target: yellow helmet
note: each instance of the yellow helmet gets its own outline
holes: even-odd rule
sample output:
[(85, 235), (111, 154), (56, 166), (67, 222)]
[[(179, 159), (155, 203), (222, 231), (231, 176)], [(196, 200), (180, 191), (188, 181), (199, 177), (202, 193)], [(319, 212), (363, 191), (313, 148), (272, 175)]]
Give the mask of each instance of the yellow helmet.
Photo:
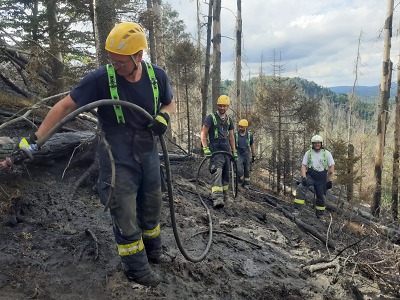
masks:
[(240, 126), (244, 127), (248, 127), (248, 121), (245, 119), (241, 119), (238, 124)]
[(230, 105), (230, 98), (226, 95), (221, 95), (218, 99), (217, 101), (217, 105)]
[(147, 40), (144, 31), (141, 26), (136, 23), (130, 22), (124, 22), (118, 24), (112, 29), (107, 38), (105, 46), (105, 49), (110, 52), (123, 55), (132, 55), (142, 50), (146, 50), (148, 48), (147, 44)]

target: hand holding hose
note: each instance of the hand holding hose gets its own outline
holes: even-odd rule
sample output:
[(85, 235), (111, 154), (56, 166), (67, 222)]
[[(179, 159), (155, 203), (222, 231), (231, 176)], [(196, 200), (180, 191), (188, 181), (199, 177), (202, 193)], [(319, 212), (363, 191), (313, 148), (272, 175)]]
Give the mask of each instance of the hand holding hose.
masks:
[(205, 157), (206, 157), (208, 158), (212, 156), (212, 153), (208, 146), (204, 147), (203, 146), (203, 150)]
[(233, 151), (232, 149), (232, 154), (235, 160), (236, 162), (238, 158), (238, 154), (236, 149), (234, 149)]
[(27, 159), (29, 160), (33, 160), (33, 153), (34, 153), (39, 150), (39, 146), (37, 144), (37, 136), (34, 134), (36, 133), (32, 133), (26, 138), (22, 138), (18, 145), (17, 152), (21, 152), (21, 151), (25, 154)]
[(169, 122), (170, 118), (167, 112), (159, 112), (156, 116), (153, 121), (150, 125), (150, 129), (157, 135), (161, 135), (165, 133), (168, 127)]

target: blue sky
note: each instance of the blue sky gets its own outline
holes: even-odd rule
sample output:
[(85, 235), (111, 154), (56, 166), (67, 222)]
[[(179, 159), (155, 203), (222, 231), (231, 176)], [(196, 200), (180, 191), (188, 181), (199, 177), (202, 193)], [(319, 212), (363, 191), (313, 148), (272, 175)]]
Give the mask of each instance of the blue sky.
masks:
[[(380, 85), (383, 54), (383, 30), (387, 8), (387, 1), (381, 0), (242, 0), (243, 38), (242, 36), (243, 79), (258, 75), (262, 61), (264, 73), (270, 76), (273, 72), (274, 52), (276, 61), (281, 60), (283, 66), (282, 75), (290, 77), (298, 76), (326, 87), (344, 85), (352, 86), (355, 79), (354, 71), (359, 37), (362, 30), (360, 53), (362, 58), (359, 66), (358, 85), (371, 86)], [(222, 40), (222, 79), (233, 79), (235, 72), (234, 66), (235, 48), (233, 40), (235, 29), (236, 0), (222, 0), (221, 22)], [(196, 34), (196, 0), (165, 0), (172, 5), (173, 9), (179, 12), (180, 19), (184, 20), (189, 32)], [(396, 68), (398, 59), (399, 40), (397, 33), (399, 8), (396, 8), (394, 15), (391, 58)], [(206, 15), (208, 11), (208, 4), (201, 0), (202, 12)], [(398, 73), (394, 72), (393, 77), (395, 82)]]

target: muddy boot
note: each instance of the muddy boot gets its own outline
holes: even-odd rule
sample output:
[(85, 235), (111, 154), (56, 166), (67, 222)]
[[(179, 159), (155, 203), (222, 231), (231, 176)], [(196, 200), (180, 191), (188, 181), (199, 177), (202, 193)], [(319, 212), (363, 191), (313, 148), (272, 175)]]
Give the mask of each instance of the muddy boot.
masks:
[(293, 209), (292, 214), (293, 216), (297, 217), (299, 216), (302, 209), (302, 207), (299, 207), (301, 206), (295, 204)]
[(125, 274), (129, 280), (135, 281), (137, 283), (145, 286), (154, 287), (158, 286), (161, 281), (161, 279), (158, 274), (154, 272), (150, 269), (148, 269), (140, 272), (136, 271), (126, 271)]
[(224, 202), (226, 204), (232, 201), (231, 200), (231, 199), (228, 192), (227, 192), (223, 194)]
[(219, 209), (224, 207), (224, 201), (222, 197), (219, 197), (213, 200), (213, 208), (215, 209)]
[(223, 194), (221, 193), (212, 193), (211, 195), (211, 199), (213, 203), (213, 208), (216, 209), (223, 208), (224, 206)]
[(316, 217), (319, 219), (323, 219), (324, 217), (324, 211), (318, 210), (316, 210)]
[(148, 261), (153, 264), (167, 264), (172, 262), (172, 258), (169, 256), (165, 254), (160, 254), (162, 255), (154, 256), (148, 255)]

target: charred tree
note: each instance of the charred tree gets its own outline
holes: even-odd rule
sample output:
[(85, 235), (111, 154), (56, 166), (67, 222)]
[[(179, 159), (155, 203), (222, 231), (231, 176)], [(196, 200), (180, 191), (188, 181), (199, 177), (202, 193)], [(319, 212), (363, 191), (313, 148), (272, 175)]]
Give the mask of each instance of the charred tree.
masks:
[[(60, 34), (59, 25), (57, 21), (57, 0), (46, 0), (47, 12), (47, 16), (49, 27), (49, 42), (51, 57), (49, 58), (50, 60), (51, 71), (54, 82), (51, 86), (49, 91), (49, 95), (53, 95), (58, 94), (64, 90), (64, 81), (63, 77), (64, 71), (63, 57), (62, 56), (61, 49)], [(52, 102), (55, 103), (55, 101)]]
[(212, 11), (214, 0), (210, 0), (209, 3), (208, 19), (207, 24), (207, 38), (206, 47), (205, 60), (204, 75), (201, 89), (202, 101), (202, 120), (204, 120), (206, 116), (207, 112), (207, 100), (209, 83), (210, 71), (210, 61), (211, 39), (211, 29), (213, 17), (212, 16), (213, 9)]
[[(155, 40), (154, 25), (154, 18), (152, 15), (146, 23), (148, 25), (146, 26), (148, 30), (149, 34), (149, 50), (150, 58), (151, 62), (155, 64), (157, 63), (156, 53), (155, 49), (156, 49), (155, 43), (156, 44)], [(147, 0), (147, 8), (148, 12), (152, 12), (153, 8), (153, 5), (152, 0)]]
[(394, 0), (387, 0), (387, 14), (385, 22), (384, 39), (384, 43), (383, 66), (379, 98), (379, 108), (377, 124), (377, 139), (376, 144), (375, 167), (375, 189), (373, 198), (373, 202), (371, 206), (372, 214), (377, 217), (379, 217), (381, 207), (382, 185), (382, 175), (383, 159), (385, 142), (386, 128), (388, 120), (388, 111), (390, 92), (392, 69), (392, 63), (390, 59), (390, 54), (392, 31), (393, 12)]
[(237, 0), (237, 14), (236, 19), (237, 17), (236, 34), (236, 99), (237, 103), (236, 108), (237, 112), (237, 116), (240, 120), (241, 116), (241, 44), (242, 28), (241, 7), (241, 0)]
[[(398, 220), (399, 193), (399, 189), (398, 185), (399, 183), (400, 169), (399, 170), (400, 164), (400, 147), (399, 143), (400, 137), (400, 122), (399, 118), (400, 110), (400, 77), (400, 55), (399, 60), (397, 68), (397, 87), (395, 101), (396, 105), (395, 112), (395, 121), (394, 138), (393, 161), (393, 166), (392, 189), (392, 215), (394, 221)], [(400, 23), (399, 26), (400, 29)]]
[(213, 13), (213, 60), (212, 83), (212, 98), (213, 108), (216, 107), (217, 100), (221, 93), (220, 91), (221, 83), (221, 26), (220, 22), (221, 10), (221, 0), (214, 0)]
[(111, 30), (114, 26), (116, 21), (116, 12), (115, 10), (114, 1), (102, 0), (93, 0), (94, 18), (94, 29), (96, 49), (96, 54), (98, 62), (98, 65), (104, 65), (108, 62), (107, 53), (104, 48), (105, 43), (108, 35)]
[(162, 11), (161, 0), (154, 0), (153, 6), (154, 16), (154, 30), (156, 42), (156, 50), (157, 64), (164, 69), (165, 69), (166, 64), (165, 63), (165, 52), (163, 46), (164, 45), (163, 38), (163, 34)]

